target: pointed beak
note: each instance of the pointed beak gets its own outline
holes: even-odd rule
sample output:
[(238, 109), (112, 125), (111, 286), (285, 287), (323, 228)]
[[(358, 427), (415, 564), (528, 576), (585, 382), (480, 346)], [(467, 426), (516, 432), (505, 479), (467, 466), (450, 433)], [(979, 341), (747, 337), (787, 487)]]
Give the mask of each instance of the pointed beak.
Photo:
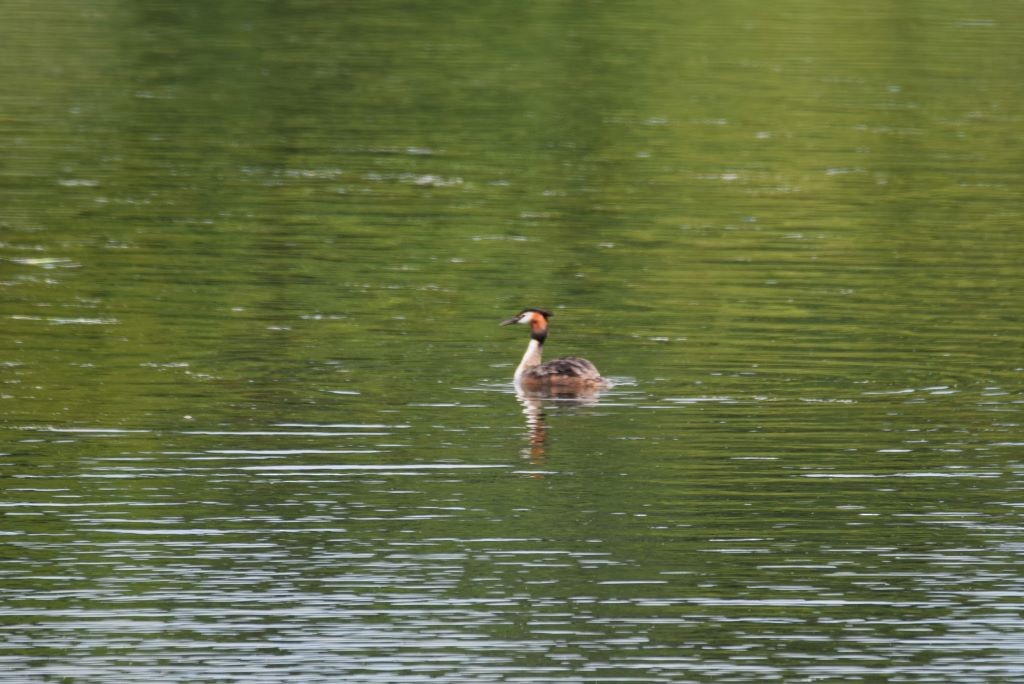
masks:
[(518, 322), (518, 317), (515, 317), (505, 320), (500, 323), (501, 326), (505, 326), (514, 324)]

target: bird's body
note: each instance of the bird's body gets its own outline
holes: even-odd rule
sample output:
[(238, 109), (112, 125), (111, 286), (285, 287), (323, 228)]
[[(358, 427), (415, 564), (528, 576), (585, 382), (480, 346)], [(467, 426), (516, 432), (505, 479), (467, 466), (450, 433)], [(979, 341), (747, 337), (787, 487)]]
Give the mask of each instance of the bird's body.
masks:
[(531, 338), (526, 351), (514, 374), (514, 379), (517, 385), (529, 389), (538, 389), (549, 388), (591, 390), (607, 386), (594, 364), (585, 359), (577, 357), (565, 357), (542, 363), (542, 349), (548, 333), (547, 319), (553, 314), (541, 309), (525, 309), (514, 317), (502, 322), (502, 325), (527, 324), (531, 326)]

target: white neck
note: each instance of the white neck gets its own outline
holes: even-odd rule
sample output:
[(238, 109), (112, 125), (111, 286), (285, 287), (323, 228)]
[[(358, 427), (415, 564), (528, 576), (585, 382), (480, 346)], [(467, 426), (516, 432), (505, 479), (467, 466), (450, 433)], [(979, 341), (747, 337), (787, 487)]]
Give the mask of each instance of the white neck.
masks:
[(535, 339), (531, 338), (526, 351), (514, 374), (514, 380), (519, 381), (522, 376), (527, 370), (540, 364), (541, 363), (542, 347), (541, 343)]

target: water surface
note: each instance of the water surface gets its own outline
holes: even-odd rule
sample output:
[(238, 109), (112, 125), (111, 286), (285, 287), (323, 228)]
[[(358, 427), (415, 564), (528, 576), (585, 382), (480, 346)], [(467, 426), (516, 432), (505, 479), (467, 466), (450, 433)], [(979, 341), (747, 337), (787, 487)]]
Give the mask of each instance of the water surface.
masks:
[[(345, 682), (1014, 681), (1024, 669), (1021, 491), (1024, 274), (1020, 8), (1014, 3), (773, 3), (454, 4), (420, 9), (399, 3), (119, 3), (9, 3), (0, 32), (0, 196), (0, 326), (0, 682)], [(524, 331), (496, 325), (526, 305), (554, 310), (547, 354), (585, 354), (616, 384), (598, 397), (518, 397), (509, 379), (526, 343)]]

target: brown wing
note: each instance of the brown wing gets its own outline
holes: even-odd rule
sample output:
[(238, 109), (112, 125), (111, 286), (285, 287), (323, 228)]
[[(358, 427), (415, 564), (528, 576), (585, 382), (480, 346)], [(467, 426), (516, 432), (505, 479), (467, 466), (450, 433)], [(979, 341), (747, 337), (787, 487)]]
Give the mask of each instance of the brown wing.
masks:
[(529, 375), (539, 380), (548, 379), (564, 378), (599, 379), (600, 375), (596, 367), (588, 360), (577, 357), (563, 357), (542, 364), (529, 370)]

